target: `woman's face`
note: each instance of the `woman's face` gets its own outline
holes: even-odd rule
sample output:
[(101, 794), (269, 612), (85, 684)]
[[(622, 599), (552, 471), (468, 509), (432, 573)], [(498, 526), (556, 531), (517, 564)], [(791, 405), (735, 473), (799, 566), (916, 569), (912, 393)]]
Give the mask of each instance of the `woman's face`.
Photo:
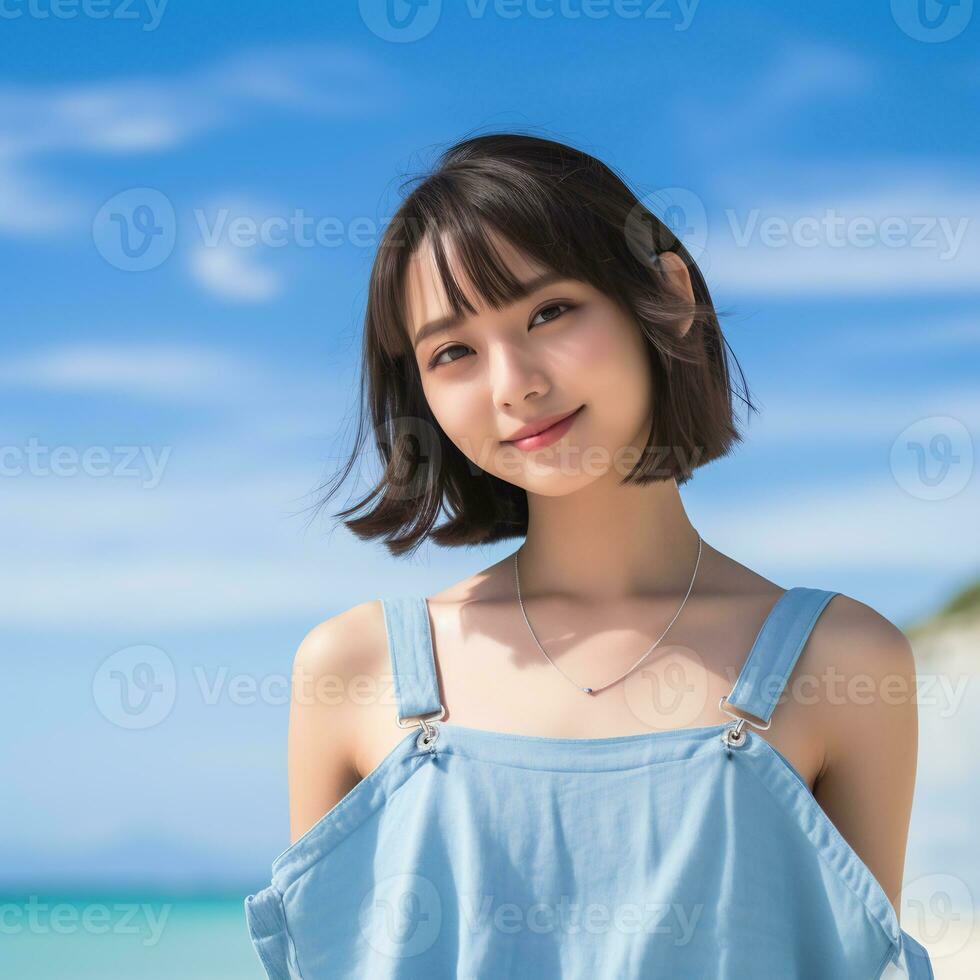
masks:
[[(634, 466), (647, 439), (652, 413), (651, 375), (645, 345), (637, 325), (626, 311), (590, 285), (577, 280), (555, 278), (534, 288), (525, 298), (496, 312), (473, 301), (477, 293), (454, 262), (454, 276), (478, 313), (434, 333), (424, 327), (451, 314), (430, 251), (424, 247), (413, 255), (406, 279), (407, 319), (427, 403), (447, 437), (478, 467), (529, 492), (554, 496), (565, 494), (614, 471), (618, 482)], [(498, 236), (493, 242), (515, 275), (524, 283), (552, 271), (533, 263)], [(507, 442), (525, 427), (579, 410), (570, 421), (532, 444)]]

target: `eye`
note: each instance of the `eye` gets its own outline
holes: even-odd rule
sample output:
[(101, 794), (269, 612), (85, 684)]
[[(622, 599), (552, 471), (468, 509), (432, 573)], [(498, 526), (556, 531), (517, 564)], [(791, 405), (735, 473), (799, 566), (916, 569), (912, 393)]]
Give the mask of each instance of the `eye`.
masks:
[[(532, 319), (531, 326), (540, 326), (562, 317), (563, 313), (574, 308), (573, 304), (567, 303), (552, 303), (540, 309)], [(454, 344), (440, 350), (428, 363), (429, 369), (461, 359), (454, 357), (446, 361), (442, 361), (443, 356), (455, 350), (467, 351), (471, 349), (465, 345)], [(543, 323), (534, 324), (534, 319), (548, 312), (553, 314), (546, 317)], [(556, 313), (552, 311), (561, 311)]]
[[(567, 310), (572, 309), (571, 304), (563, 303), (554, 303), (540, 309), (535, 316), (535, 318), (549, 311), (553, 311), (562, 309)], [(546, 322), (560, 318), (563, 314), (560, 312), (556, 315), (552, 315), (546, 318)], [(531, 325), (534, 325), (533, 320)]]
[(440, 365), (442, 363), (451, 363), (459, 358), (452, 358), (447, 362), (442, 362), (441, 357), (451, 351), (458, 350), (466, 351), (470, 349), (464, 345), (455, 344), (445, 348), (438, 352), (430, 361), (428, 365), (430, 369)]

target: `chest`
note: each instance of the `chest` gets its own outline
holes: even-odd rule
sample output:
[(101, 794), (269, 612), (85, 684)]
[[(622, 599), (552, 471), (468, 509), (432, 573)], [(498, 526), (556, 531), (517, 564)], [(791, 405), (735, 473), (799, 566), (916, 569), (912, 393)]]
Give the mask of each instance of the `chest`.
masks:
[[(731, 719), (719, 706), (719, 700), (730, 693), (740, 665), (725, 666), (730, 653), (724, 643), (713, 645), (706, 637), (686, 636), (687, 642), (661, 643), (634, 669), (630, 670), (645, 653), (631, 630), (601, 632), (582, 642), (553, 636), (546, 645), (552, 664), (531, 638), (515, 630), (479, 631), (466, 636), (451, 621), (434, 624), (435, 658), (446, 722), (477, 729), (526, 736), (584, 740), (636, 735), (721, 724)], [(787, 698), (774, 713), (768, 730), (752, 730), (784, 755), (812, 790), (823, 761), (822, 742), (805, 705)], [(389, 682), (389, 696), (359, 713), (355, 766), (362, 777), (373, 770), (407, 732), (396, 724), (390, 674), (381, 678), (380, 690)], [(576, 684), (597, 688), (594, 694), (583, 693)], [(607, 683), (625, 673), (625, 677), (600, 690)]]

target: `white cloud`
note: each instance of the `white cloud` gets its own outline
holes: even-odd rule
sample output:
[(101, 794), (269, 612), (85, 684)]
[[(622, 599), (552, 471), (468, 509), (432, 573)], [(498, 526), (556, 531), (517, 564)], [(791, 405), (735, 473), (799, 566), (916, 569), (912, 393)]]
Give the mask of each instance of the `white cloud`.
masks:
[(873, 352), (880, 357), (884, 353), (932, 352), (941, 355), (962, 349), (967, 350), (980, 347), (980, 319), (974, 316), (942, 320), (927, 316), (915, 322), (907, 323), (900, 320), (889, 325), (887, 330), (863, 327), (850, 333), (846, 340), (841, 342), (843, 347), (856, 352), (867, 353)]
[(129, 76), (107, 81), (39, 86), (0, 86), (0, 159), (70, 151), (83, 152), (126, 153), (168, 149), (207, 129), (239, 121), (244, 115), (262, 105), (326, 115), (352, 112), (359, 114), (379, 104), (374, 98), (383, 92), (378, 72), (381, 66), (338, 45), (323, 43), (274, 47), (245, 52), (177, 76)]
[(168, 400), (185, 400), (190, 396), (197, 398), (211, 398), (229, 390), (241, 390), (257, 379), (259, 372), (239, 358), (226, 351), (176, 345), (150, 344), (128, 346), (107, 344), (78, 344), (53, 347), (10, 358), (0, 365), (0, 378), (6, 386), (70, 393), (99, 391), (120, 393), (128, 396), (164, 398)]
[(822, 42), (798, 40), (782, 43), (772, 60), (756, 65), (756, 73), (746, 72), (725, 89), (720, 100), (715, 98), (707, 105), (684, 96), (676, 98), (678, 124), (684, 128), (689, 139), (703, 151), (716, 151), (754, 139), (761, 133), (770, 134), (773, 126), (806, 104), (861, 94), (874, 74), (874, 65), (856, 52)]
[(85, 216), (84, 208), (71, 194), (28, 173), (20, 171), (0, 158), (0, 232), (26, 237), (47, 235), (78, 224)]
[(771, 123), (774, 115), (829, 96), (857, 94), (872, 76), (872, 65), (853, 51), (821, 42), (802, 40), (782, 45), (773, 61), (764, 68), (760, 77), (754, 81), (750, 99), (738, 99), (736, 112), (724, 114), (728, 124), (743, 129), (748, 125)]
[[(708, 208), (707, 228), (700, 212), (686, 216), (687, 227), (677, 227), (715, 293), (792, 296), (926, 295), (954, 291), (975, 293), (980, 287), (980, 185), (971, 169), (956, 170), (947, 159), (922, 161), (912, 170), (904, 159), (856, 157), (841, 165), (836, 144), (774, 159), (770, 151), (783, 131), (799, 136), (800, 120), (835, 103), (864, 102), (879, 67), (862, 54), (833, 44), (797, 41), (784, 42), (773, 58), (733, 83), (721, 100), (706, 105), (687, 95), (672, 103), (693, 152), (706, 157), (723, 153), (727, 165), (711, 171), (710, 186), (682, 188)], [(758, 157), (760, 145), (770, 149), (764, 161)], [(656, 200), (657, 188), (642, 189)]]
[(841, 296), (923, 294), (954, 291), (976, 292), (980, 287), (980, 186), (973, 178), (939, 183), (930, 178), (897, 177), (893, 173), (853, 178), (844, 186), (829, 187), (824, 194), (806, 199), (760, 192), (755, 184), (725, 195), (733, 204), (720, 203), (707, 235), (703, 252), (694, 256), (714, 289), (736, 294)]
[(815, 445), (831, 443), (839, 445), (875, 442), (887, 446), (910, 424), (921, 419), (943, 416), (957, 419), (970, 431), (980, 431), (980, 392), (970, 387), (957, 388), (952, 385), (934, 390), (866, 392), (826, 392), (821, 400), (810, 400), (791, 390), (777, 390), (767, 393), (759, 413), (751, 416), (749, 440), (754, 448), (767, 443), (804, 440)]
[[(163, 481), (150, 490), (135, 480), (79, 476), (12, 479), (5, 481), (5, 561), (0, 567), (0, 587), (5, 597), (5, 626), (33, 629), (107, 628), (148, 632), (180, 623), (182, 627), (268, 621), (295, 615), (308, 618), (311, 626), (332, 609), (362, 601), (365, 582), (384, 595), (388, 578), (393, 590), (404, 590), (404, 568), (395, 565), (382, 549), (367, 547), (342, 527), (332, 530), (325, 518), (307, 527), (318, 481), (312, 466), (307, 472), (276, 457), (270, 445), (252, 446), (251, 470), (245, 472), (226, 466), (220, 433), (212, 440), (207, 457), (176, 440)], [(463, 555), (457, 561), (462, 575)]]
[(17, 234), (46, 232), (75, 226), (85, 213), (95, 213), (81, 198), (95, 195), (61, 188), (57, 178), (44, 175), (40, 168), (45, 161), (69, 155), (118, 155), (169, 151), (207, 130), (234, 124), (265, 107), (328, 116), (363, 116), (388, 104), (388, 83), (384, 66), (333, 43), (287, 45), (242, 53), (178, 76), (131, 76), (105, 81), (34, 86), (0, 84), (0, 233)]
[(283, 285), (282, 278), (278, 273), (259, 262), (251, 251), (236, 247), (228, 243), (213, 246), (199, 245), (191, 253), (190, 266), (193, 277), (202, 287), (223, 299), (244, 302), (261, 302), (269, 300), (280, 293)]
[[(725, 550), (752, 568), (774, 565), (773, 549), (778, 547), (780, 568), (811, 571), (817, 567), (893, 573), (905, 569), (911, 574), (948, 576), (957, 572), (969, 574), (976, 568), (975, 532), (980, 505), (976, 479), (956, 496), (939, 502), (916, 499), (901, 489), (894, 481), (885, 476), (860, 482), (823, 482), (799, 488), (787, 484), (775, 492), (727, 505), (714, 517), (718, 524), (717, 538), (725, 542)], [(701, 520), (703, 533), (709, 534), (712, 520)]]
[[(195, 417), (192, 431), (181, 434), (181, 455), (204, 466), (215, 450), (215, 439), (222, 440), (221, 458), (224, 469), (253, 466), (257, 444), (267, 443), (281, 448), (298, 441), (310, 447), (338, 433), (356, 407), (358, 393), (352, 372), (327, 361), (278, 371), (268, 360), (260, 364), (225, 349), (190, 344), (88, 343), (53, 346), (11, 357), (0, 365), (0, 382), (7, 388), (73, 397), (82, 394), (112, 398), (118, 394), (132, 400), (134, 406), (147, 399), (176, 406), (203, 405), (222, 409), (220, 413)], [(7, 440), (16, 440), (14, 423), (7, 422)], [(211, 430), (211, 424), (221, 425), (219, 434)]]

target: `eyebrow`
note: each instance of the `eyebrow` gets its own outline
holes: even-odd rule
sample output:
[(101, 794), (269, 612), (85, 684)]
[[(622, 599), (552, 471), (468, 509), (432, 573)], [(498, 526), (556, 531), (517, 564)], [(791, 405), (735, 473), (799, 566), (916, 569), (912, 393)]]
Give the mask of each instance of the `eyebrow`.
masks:
[[(429, 337), (436, 334), (448, 332), (458, 328), (462, 323), (465, 317), (449, 315), (429, 322), (420, 328), (415, 337), (413, 347), (417, 350), (420, 344)], [(550, 270), (520, 284), (520, 288), (513, 301), (516, 302), (554, 282), (564, 280), (568, 277), (554, 270)]]

